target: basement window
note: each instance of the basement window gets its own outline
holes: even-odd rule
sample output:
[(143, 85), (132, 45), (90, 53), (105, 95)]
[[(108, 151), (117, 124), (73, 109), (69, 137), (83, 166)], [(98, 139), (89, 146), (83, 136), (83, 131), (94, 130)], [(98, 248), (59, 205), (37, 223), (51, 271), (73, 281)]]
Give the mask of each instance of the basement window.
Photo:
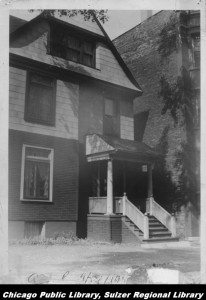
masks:
[(33, 146), (23, 145), (22, 156), (21, 181), (21, 193), (20, 198), (21, 200), (36, 201), (41, 201), (52, 202), (52, 194), (53, 172), (53, 149), (43, 148)]

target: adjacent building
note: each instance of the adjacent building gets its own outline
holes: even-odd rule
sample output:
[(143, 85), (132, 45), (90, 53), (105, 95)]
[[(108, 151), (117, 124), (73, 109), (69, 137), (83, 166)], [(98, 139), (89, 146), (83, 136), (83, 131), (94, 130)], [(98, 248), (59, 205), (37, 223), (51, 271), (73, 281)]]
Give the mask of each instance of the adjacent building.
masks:
[(176, 214), (178, 237), (190, 237), (199, 236), (200, 200), (200, 163), (199, 159), (200, 147), (200, 34), (200, 11), (161, 11), (149, 17), (138, 25), (120, 36), (113, 41), (119, 52), (143, 90), (143, 94), (134, 101), (134, 139), (145, 143), (163, 154), (163, 160), (155, 165), (153, 173), (154, 199), (169, 211)]

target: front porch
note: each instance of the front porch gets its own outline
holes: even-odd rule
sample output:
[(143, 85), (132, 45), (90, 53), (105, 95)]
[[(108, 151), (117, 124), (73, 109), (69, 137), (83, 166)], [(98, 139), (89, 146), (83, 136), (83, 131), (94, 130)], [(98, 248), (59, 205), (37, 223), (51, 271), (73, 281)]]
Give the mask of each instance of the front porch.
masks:
[(175, 222), (175, 218), (162, 208), (153, 198), (153, 186), (152, 171), (155, 161), (159, 159), (159, 155), (146, 145), (142, 143), (101, 136), (95, 134), (87, 136), (86, 145), (86, 150), (87, 160), (90, 164), (91, 170), (91, 184), (89, 201), (88, 226), (87, 234), (88, 238), (119, 242), (127, 240), (127, 236), (133, 236), (133, 240), (141, 242), (162, 240), (176, 238)]

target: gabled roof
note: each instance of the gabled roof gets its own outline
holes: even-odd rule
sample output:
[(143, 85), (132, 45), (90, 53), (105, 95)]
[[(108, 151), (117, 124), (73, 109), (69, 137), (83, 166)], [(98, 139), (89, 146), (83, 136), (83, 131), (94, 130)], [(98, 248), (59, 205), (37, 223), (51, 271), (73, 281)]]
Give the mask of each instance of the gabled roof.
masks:
[(58, 18), (51, 16), (46, 16), (42, 13), (30, 21), (29, 21), (17, 27), (17, 29), (13, 31), (10, 35), (10, 40), (12, 41), (17, 35), (25, 30), (31, 26), (37, 23), (41, 20), (46, 19), (52, 22), (60, 23), (70, 27), (83, 30), (84, 32), (97, 38), (107, 44), (109, 48), (118, 62), (124, 72), (129, 80), (134, 86), (137, 93), (141, 96), (142, 92), (141, 88), (137, 82), (129, 69), (123, 60), (112, 42), (107, 34), (99, 21), (94, 14), (94, 17), (95, 21), (102, 33), (102, 34), (96, 33), (98, 32), (91, 31), (82, 27), (81, 28), (69, 22), (66, 22)]
[(10, 16), (9, 32), (11, 33), (15, 31), (20, 27), (23, 26), (26, 22), (27, 24), (27, 21), (20, 18), (14, 16)]

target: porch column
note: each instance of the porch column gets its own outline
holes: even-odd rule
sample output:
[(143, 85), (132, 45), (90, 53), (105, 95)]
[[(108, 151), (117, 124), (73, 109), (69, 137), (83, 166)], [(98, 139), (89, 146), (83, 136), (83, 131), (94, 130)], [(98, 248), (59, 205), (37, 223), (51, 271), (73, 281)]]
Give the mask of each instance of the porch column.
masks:
[(98, 160), (97, 173), (97, 197), (100, 197), (100, 163)]
[(148, 182), (147, 197), (146, 208), (146, 212), (151, 214), (152, 216), (152, 208), (150, 204), (150, 199), (153, 198), (153, 183), (152, 174), (153, 164), (149, 164), (148, 167)]
[(112, 160), (108, 160), (107, 171), (107, 210), (106, 214), (113, 214), (113, 164)]
[(148, 188), (147, 197), (149, 198), (153, 197), (153, 186), (152, 173), (153, 165), (151, 164), (149, 165), (148, 166)]

